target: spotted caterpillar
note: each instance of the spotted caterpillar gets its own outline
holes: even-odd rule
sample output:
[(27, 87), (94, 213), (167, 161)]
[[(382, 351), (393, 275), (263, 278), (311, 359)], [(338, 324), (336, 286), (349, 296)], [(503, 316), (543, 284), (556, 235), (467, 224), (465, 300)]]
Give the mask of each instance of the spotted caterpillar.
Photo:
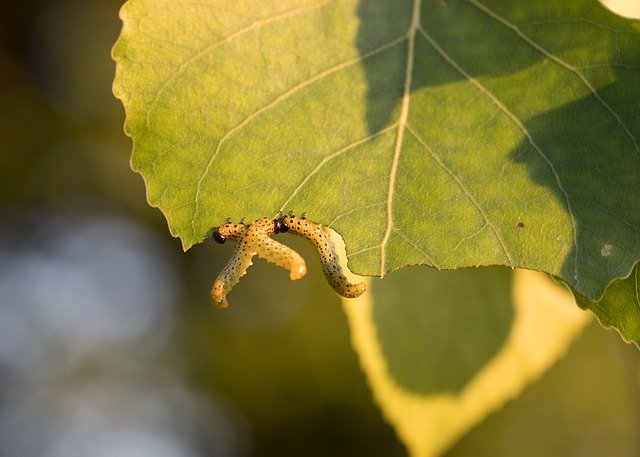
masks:
[(320, 225), (312, 223), (303, 217), (297, 218), (290, 214), (274, 219), (262, 218), (249, 225), (228, 223), (213, 230), (212, 236), (216, 242), (222, 244), (228, 239), (235, 241), (237, 245), (231, 258), (212, 286), (211, 295), (213, 302), (219, 307), (228, 307), (226, 296), (232, 288), (246, 272), (247, 268), (252, 264), (252, 258), (255, 254), (266, 260), (289, 270), (291, 280), (301, 279), (306, 273), (306, 265), (303, 258), (295, 251), (271, 238), (274, 234), (289, 232), (305, 238), (311, 241), (319, 255), (325, 276), (334, 290), (342, 296), (353, 298), (362, 294), (365, 289), (364, 283), (353, 284), (349, 283), (339, 264), (338, 255), (326, 229)]
[(260, 218), (250, 225), (229, 223), (214, 229), (212, 236), (217, 243), (222, 244), (228, 239), (236, 241), (237, 245), (231, 258), (212, 286), (211, 295), (213, 302), (219, 307), (224, 308), (228, 307), (226, 296), (232, 288), (246, 273), (247, 268), (252, 264), (252, 257), (256, 254), (260, 257), (281, 267), (288, 269), (290, 273), (290, 279), (295, 280), (302, 278), (306, 273), (306, 265), (304, 259), (296, 252), (290, 248), (272, 239), (271, 236), (281, 231), (279, 220)]
[(292, 215), (287, 215), (277, 219), (282, 226), (280, 230), (289, 232), (307, 239), (313, 244), (319, 256), (325, 277), (333, 289), (339, 294), (347, 298), (354, 298), (359, 296), (365, 291), (366, 287), (364, 283), (350, 283), (344, 274), (339, 264), (339, 258), (327, 229), (321, 225), (309, 221), (303, 217), (296, 217)]

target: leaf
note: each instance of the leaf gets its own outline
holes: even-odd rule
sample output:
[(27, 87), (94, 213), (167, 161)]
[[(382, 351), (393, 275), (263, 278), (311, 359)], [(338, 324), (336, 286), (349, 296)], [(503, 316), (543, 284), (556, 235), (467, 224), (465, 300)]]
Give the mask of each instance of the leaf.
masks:
[[(135, 142), (131, 165), (145, 178), (149, 202), (164, 212), (172, 234), (180, 237), (186, 250), (227, 218), (251, 220), (283, 210), (306, 211), (312, 220), (332, 227), (345, 237), (352, 269), (364, 275), (382, 275), (406, 265), (424, 264), (446, 269), (483, 265), (504, 265), (545, 271), (561, 278), (587, 299), (598, 300), (611, 280), (628, 276), (640, 257), (640, 64), (640, 23), (617, 17), (592, 0), (546, 0), (507, 2), (496, 0), (382, 0), (214, 1), (130, 0), (120, 12), (125, 26), (113, 52), (117, 67), (114, 91), (127, 109), (126, 131)], [(600, 254), (605, 246), (613, 246), (609, 256)]]
[(342, 300), (352, 332), (352, 340), (379, 406), (413, 457), (438, 456), (488, 415), (519, 394), (530, 383), (536, 380), (561, 357), (589, 320), (589, 315), (576, 308), (570, 292), (539, 272), (494, 267), (439, 272), (431, 269), (407, 269), (392, 274), (384, 280), (369, 279), (369, 291), (356, 300)]
[(589, 300), (578, 293), (574, 293), (578, 305), (593, 312), (604, 327), (615, 327), (627, 342), (632, 342), (640, 347), (640, 273), (637, 264), (632, 273), (629, 277), (619, 280), (615, 280), (607, 289), (602, 299), (596, 302)]

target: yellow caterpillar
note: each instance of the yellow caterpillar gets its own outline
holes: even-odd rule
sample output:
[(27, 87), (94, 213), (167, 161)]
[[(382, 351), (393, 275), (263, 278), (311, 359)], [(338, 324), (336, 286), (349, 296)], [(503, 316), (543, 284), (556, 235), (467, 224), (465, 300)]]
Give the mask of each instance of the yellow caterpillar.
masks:
[(235, 241), (237, 245), (231, 258), (212, 286), (211, 295), (213, 302), (220, 308), (228, 307), (227, 294), (246, 272), (247, 268), (252, 264), (252, 257), (256, 255), (290, 271), (290, 279), (295, 280), (302, 278), (307, 271), (304, 259), (295, 251), (271, 238), (275, 234), (289, 232), (308, 239), (314, 246), (320, 258), (324, 274), (331, 287), (342, 296), (349, 298), (359, 297), (365, 290), (365, 283), (352, 284), (348, 281), (339, 264), (339, 259), (327, 229), (304, 218), (290, 215), (273, 219), (261, 218), (249, 225), (228, 223), (214, 229), (212, 236), (216, 242), (222, 244), (228, 239)]
[(309, 221), (303, 217), (296, 217), (292, 215), (287, 215), (277, 219), (281, 225), (280, 231), (283, 232), (287, 231), (307, 239), (313, 244), (319, 256), (325, 277), (333, 289), (339, 294), (347, 298), (354, 298), (360, 296), (366, 289), (365, 283), (350, 283), (340, 267), (338, 254), (336, 253), (335, 246), (331, 240), (327, 229), (321, 225)]
[(303, 258), (296, 252), (290, 248), (272, 239), (272, 235), (279, 232), (277, 220), (262, 218), (249, 225), (242, 223), (237, 224), (229, 223), (214, 229), (212, 236), (217, 243), (222, 244), (228, 239), (235, 241), (237, 245), (231, 258), (214, 283), (211, 289), (211, 296), (214, 303), (219, 307), (224, 308), (228, 307), (226, 296), (232, 288), (246, 272), (247, 268), (252, 264), (252, 257), (256, 254), (260, 257), (290, 271), (290, 279), (295, 280), (302, 278), (306, 273), (306, 265)]
[(257, 220), (249, 226), (245, 240), (245, 242), (255, 250), (258, 256), (276, 265), (289, 270), (291, 280), (297, 280), (303, 278), (307, 271), (304, 259), (294, 250), (272, 239), (271, 236), (282, 231), (278, 220), (263, 218)]
[(238, 243), (231, 258), (213, 284), (211, 290), (211, 296), (214, 303), (219, 307), (224, 308), (228, 307), (228, 303), (226, 299), (226, 295), (245, 273), (247, 269), (252, 263), (251, 259), (254, 254), (248, 249), (244, 239), (246, 235), (247, 227), (243, 224), (227, 224), (215, 228), (213, 232), (213, 238), (216, 242), (221, 244), (230, 239)]

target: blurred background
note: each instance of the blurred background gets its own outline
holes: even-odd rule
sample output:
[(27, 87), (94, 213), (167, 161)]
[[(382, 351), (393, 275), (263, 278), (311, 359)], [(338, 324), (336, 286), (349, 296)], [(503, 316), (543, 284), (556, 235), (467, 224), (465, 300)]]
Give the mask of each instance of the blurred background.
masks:
[[(115, 68), (109, 53), (120, 31), (119, 0), (8, 0), (0, 6), (0, 456), (173, 457), (218, 456), (402, 456), (406, 453), (378, 412), (350, 344), (348, 328), (338, 299), (324, 282), (317, 265), (310, 261), (307, 279), (293, 284), (277, 267), (259, 261), (230, 296), (231, 308), (223, 312), (209, 303), (209, 286), (231, 254), (232, 246), (204, 243), (183, 254), (178, 240), (171, 238), (160, 211), (147, 207), (142, 179), (128, 168), (131, 142), (123, 133), (124, 111), (110, 91)], [(592, 325), (564, 358), (543, 380), (476, 429), (451, 450), (449, 456), (611, 456), (640, 456), (640, 403), (637, 350), (623, 343), (616, 333)], [(294, 239), (290, 243), (307, 259), (312, 257), (310, 248)]]

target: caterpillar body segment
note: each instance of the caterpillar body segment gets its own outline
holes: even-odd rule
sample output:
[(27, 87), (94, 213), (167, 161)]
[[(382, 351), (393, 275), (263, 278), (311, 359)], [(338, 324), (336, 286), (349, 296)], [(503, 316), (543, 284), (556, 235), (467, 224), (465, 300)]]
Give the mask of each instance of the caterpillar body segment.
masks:
[(254, 249), (259, 257), (268, 261), (289, 271), (291, 280), (298, 280), (305, 276), (307, 270), (305, 261), (298, 253), (289, 247), (278, 242), (270, 237), (282, 230), (275, 219), (261, 218), (250, 225), (247, 232), (246, 242)]
[(307, 239), (313, 244), (317, 253), (318, 253), (325, 277), (333, 289), (339, 294), (347, 298), (354, 298), (360, 296), (366, 289), (365, 283), (350, 283), (344, 273), (339, 263), (339, 257), (336, 251), (334, 243), (331, 241), (328, 229), (319, 224), (316, 224), (303, 217), (296, 217), (292, 215), (287, 215), (279, 218), (280, 224), (286, 227), (286, 231), (297, 235)]
[(214, 303), (221, 308), (226, 308), (229, 306), (226, 297), (230, 291), (239, 281), (241, 277), (245, 275), (247, 270), (252, 264), (252, 258), (256, 253), (248, 248), (244, 242), (240, 242), (236, 247), (231, 258), (225, 267), (215, 281), (211, 289), (211, 296)]
[(221, 244), (228, 239), (238, 242), (231, 258), (214, 282), (211, 289), (211, 296), (212, 300), (217, 307), (224, 308), (229, 306), (226, 297), (229, 292), (235, 284), (237, 284), (241, 277), (246, 274), (246, 270), (252, 265), (252, 257), (256, 254), (244, 240), (248, 230), (244, 224), (233, 224), (229, 223), (219, 227), (215, 228), (212, 235), (215, 241)]

